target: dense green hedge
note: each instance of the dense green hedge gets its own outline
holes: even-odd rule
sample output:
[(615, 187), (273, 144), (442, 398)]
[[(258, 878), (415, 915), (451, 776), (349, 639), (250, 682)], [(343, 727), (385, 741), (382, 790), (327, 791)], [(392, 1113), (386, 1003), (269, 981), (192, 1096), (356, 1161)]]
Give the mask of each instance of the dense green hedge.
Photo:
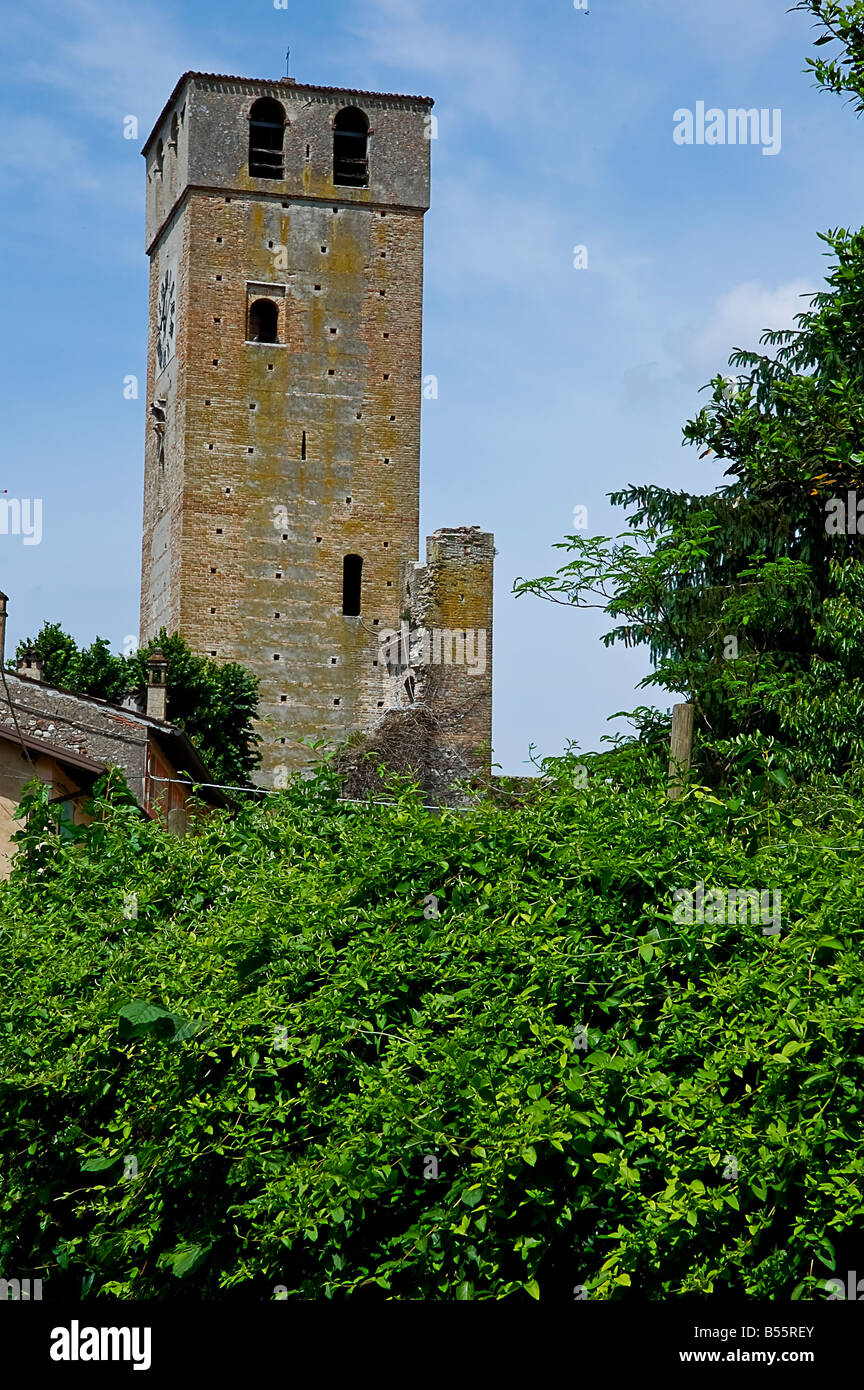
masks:
[[(859, 850), (863, 809), (838, 787), (821, 789), (822, 823), (789, 793), (773, 804), (764, 786), (726, 805), (698, 788), (679, 804), (665, 803), (659, 771), (626, 765), (627, 783), (595, 775), (578, 791), (565, 760), (525, 803), (430, 816), (407, 795), (394, 808), (338, 804), (326, 774), (179, 841), (110, 800), (78, 842), (57, 842), (37, 804), (12, 882), (1, 889), (3, 1022), (0, 1108), (0, 1273), (44, 1278), (47, 1296), (468, 1299), (515, 1298), (649, 1298), (733, 1292), (772, 1297), (826, 1297), (821, 1280), (860, 1266), (864, 899)], [(703, 879), (709, 886), (776, 888), (783, 893), (784, 929), (675, 924), (670, 894)]]

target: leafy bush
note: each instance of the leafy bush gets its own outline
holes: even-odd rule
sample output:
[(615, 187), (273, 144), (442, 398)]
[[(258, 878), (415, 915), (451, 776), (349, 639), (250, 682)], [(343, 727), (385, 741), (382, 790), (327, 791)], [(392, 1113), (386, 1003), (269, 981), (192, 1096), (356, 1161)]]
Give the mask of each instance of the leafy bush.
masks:
[[(572, 758), (545, 764), (546, 777), (516, 805), (429, 815), (406, 790), (392, 807), (341, 803), (330, 773), (200, 826), (193, 838), (176, 839), (110, 794), (95, 806), (95, 822), (65, 842), (50, 832), (54, 809), (34, 802), (12, 880), (0, 890), (4, 1011), (0, 1097), (0, 1268), (43, 1276), (50, 1296), (466, 1299), (533, 1298), (572, 1300), (577, 1286), (599, 1299), (740, 1293), (759, 1298), (824, 1297), (821, 1280), (860, 1264), (862, 1080), (864, 881), (858, 853), (864, 806), (833, 780), (806, 807), (769, 777), (750, 778), (727, 801), (697, 787), (674, 805), (664, 800), (662, 760), (630, 750), (588, 762), (588, 788), (575, 790)], [(678, 925), (671, 893), (696, 883), (781, 890), (783, 933), (766, 937), (758, 925)]]

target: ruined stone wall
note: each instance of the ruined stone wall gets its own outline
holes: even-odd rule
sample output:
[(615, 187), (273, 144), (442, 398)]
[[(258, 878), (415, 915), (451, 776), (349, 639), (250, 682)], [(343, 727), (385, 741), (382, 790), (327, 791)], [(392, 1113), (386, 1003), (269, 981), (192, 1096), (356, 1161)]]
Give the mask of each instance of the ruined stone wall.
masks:
[(458, 774), (460, 763), (467, 772), (491, 775), (494, 536), (473, 526), (439, 530), (426, 540), (427, 564), (415, 566), (409, 579), (412, 629), (412, 672), (415, 682), (414, 698), (432, 713), (436, 722), (431, 744), (440, 761), (439, 775)]
[[(159, 121), (160, 139), (182, 109), (176, 165), (154, 171), (154, 143), (148, 142), (148, 243), (152, 254), (141, 635), (145, 641), (165, 624), (203, 655), (242, 663), (258, 676), (261, 689), (262, 785), (273, 785), (311, 760), (305, 739), (335, 744), (375, 723), (387, 706), (386, 675), (378, 661), (377, 633), (400, 622), (400, 573), (418, 552), (422, 307), (423, 214), (428, 206), (428, 101), (194, 76), (184, 84)], [(259, 94), (278, 98), (287, 112), (284, 181), (248, 177), (248, 109)], [(370, 188), (335, 187), (332, 180), (332, 119), (345, 105), (359, 105), (370, 118)], [(176, 266), (177, 324), (173, 357), (161, 370), (155, 356), (160, 285)], [(248, 305), (261, 296), (278, 304), (278, 344), (248, 342)], [(361, 616), (342, 614), (342, 560), (353, 553), (364, 559)], [(164, 430), (155, 429), (150, 404), (166, 400)]]
[(365, 741), (349, 751), (342, 765), (347, 774), (346, 795), (364, 797), (381, 783), (373, 768), (376, 760), (416, 782), (434, 804), (454, 804), (462, 798), (457, 784), (484, 782), (491, 777), (494, 537), (473, 526), (440, 530), (427, 540), (427, 563), (405, 563), (400, 579), (403, 610), (399, 628), (383, 630), (379, 640), (380, 660), (386, 675), (386, 710)]

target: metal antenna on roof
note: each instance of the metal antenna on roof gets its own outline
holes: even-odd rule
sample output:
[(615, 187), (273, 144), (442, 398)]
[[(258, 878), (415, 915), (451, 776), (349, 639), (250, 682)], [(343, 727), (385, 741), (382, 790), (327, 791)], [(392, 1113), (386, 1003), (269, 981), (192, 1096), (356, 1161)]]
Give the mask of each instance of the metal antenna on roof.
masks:
[(290, 53), (291, 51), (289, 47), (286, 52), (286, 78), (290, 76)]

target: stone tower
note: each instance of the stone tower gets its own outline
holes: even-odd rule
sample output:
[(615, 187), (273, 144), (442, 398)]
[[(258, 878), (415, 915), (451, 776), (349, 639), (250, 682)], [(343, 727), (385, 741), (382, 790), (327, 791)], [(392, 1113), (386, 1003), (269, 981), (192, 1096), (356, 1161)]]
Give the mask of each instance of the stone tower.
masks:
[(339, 744), (351, 733), (372, 728), (393, 703), (393, 683), (379, 649), (379, 632), (400, 627), (412, 605), (404, 577), (418, 556), (423, 248), (423, 217), (429, 206), (431, 100), (190, 72), (181, 77), (145, 145), (150, 286), (141, 638), (178, 630), (200, 654), (245, 665), (260, 681), (261, 785), (272, 786), (311, 762), (309, 743)]

